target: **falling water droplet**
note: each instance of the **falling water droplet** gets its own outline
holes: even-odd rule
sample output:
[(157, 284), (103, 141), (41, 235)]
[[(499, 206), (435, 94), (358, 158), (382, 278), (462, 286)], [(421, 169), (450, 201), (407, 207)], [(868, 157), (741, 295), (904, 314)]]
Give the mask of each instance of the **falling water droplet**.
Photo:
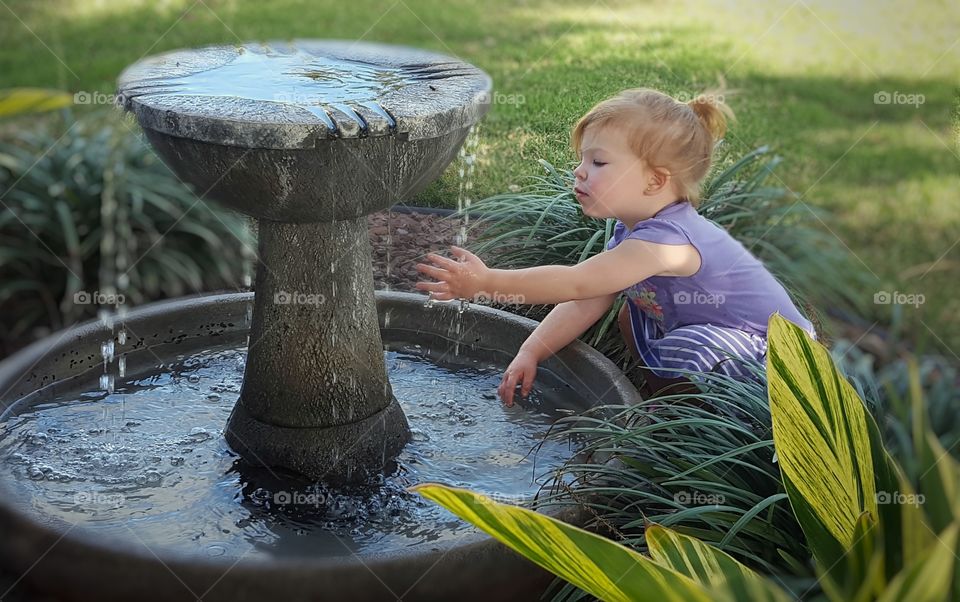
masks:
[(114, 317), (113, 312), (106, 308), (102, 308), (98, 310), (98, 317), (102, 325), (106, 328), (112, 330), (114, 326)]
[(114, 355), (114, 343), (113, 339), (109, 339), (101, 343), (101, 354), (104, 361), (105, 367), (113, 359)]
[(125, 377), (126, 367), (126, 355), (122, 354), (118, 360), (118, 376), (121, 378)]
[(102, 374), (100, 377), (100, 389), (108, 392), (109, 393), (113, 393), (114, 391), (115, 380), (113, 375), (107, 374)]

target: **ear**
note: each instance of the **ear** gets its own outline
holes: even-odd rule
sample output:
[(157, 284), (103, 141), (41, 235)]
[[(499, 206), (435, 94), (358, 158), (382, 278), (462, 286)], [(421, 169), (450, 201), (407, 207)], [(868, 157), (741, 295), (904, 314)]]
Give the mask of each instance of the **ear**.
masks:
[(657, 194), (667, 188), (671, 182), (671, 175), (668, 169), (659, 167), (650, 168), (650, 174), (647, 180), (647, 185), (644, 191), (648, 194)]

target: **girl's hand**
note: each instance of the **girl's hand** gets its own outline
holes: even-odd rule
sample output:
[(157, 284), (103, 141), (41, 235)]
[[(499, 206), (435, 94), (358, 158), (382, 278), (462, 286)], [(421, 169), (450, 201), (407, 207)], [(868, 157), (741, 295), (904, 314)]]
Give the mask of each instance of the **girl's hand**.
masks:
[(478, 293), (485, 292), (486, 285), (489, 280), (491, 270), (475, 254), (456, 246), (451, 246), (451, 253), (459, 259), (456, 261), (433, 253), (427, 254), (427, 259), (432, 265), (420, 263), (416, 265), (416, 269), (423, 274), (440, 282), (419, 281), (415, 286), (418, 290), (430, 291), (430, 299), (442, 300), (463, 299), (474, 300)]
[(513, 407), (515, 391), (517, 384), (521, 384), (521, 396), (526, 397), (532, 388), (537, 370), (538, 361), (536, 357), (528, 351), (520, 350), (506, 370), (498, 390), (498, 394), (508, 407)]

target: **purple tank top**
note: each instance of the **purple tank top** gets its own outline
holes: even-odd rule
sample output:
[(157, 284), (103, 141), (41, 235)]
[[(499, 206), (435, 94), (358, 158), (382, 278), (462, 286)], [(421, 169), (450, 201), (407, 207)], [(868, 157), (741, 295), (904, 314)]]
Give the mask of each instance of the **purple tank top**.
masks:
[(612, 238), (606, 246), (609, 251), (625, 239), (632, 238), (663, 244), (691, 244), (700, 252), (701, 268), (689, 277), (667, 276), (653, 276), (626, 289), (625, 293), (638, 307), (657, 319), (665, 332), (691, 324), (712, 324), (734, 328), (766, 336), (769, 317), (775, 312), (814, 335), (813, 325), (796, 308), (785, 289), (758, 259), (724, 229), (699, 214), (689, 201), (679, 200), (665, 207), (654, 216), (638, 222), (630, 232), (624, 223), (617, 220)]

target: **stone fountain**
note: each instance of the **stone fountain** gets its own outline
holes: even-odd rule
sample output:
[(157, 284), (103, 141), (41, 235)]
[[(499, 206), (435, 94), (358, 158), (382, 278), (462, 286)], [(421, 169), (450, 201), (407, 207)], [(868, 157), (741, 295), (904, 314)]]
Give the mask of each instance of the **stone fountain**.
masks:
[[(118, 97), (123, 108), (133, 113), (162, 160), (203, 199), (212, 199), (258, 220), (259, 254), (254, 294), (209, 295), (154, 304), (134, 310), (124, 320), (130, 335), (115, 340), (113, 327), (94, 321), (50, 337), (0, 364), (0, 409), (5, 417), (27, 415), (64, 391), (82, 391), (102, 367), (96, 352), (105, 336), (125, 354), (130, 374), (148, 371), (218, 341), (249, 335), (241, 387), (223, 433), (227, 443), (249, 466), (286, 470), (336, 488), (380, 483), (411, 438), (411, 426), (392, 388), (385, 363), (385, 343), (397, 341), (503, 366), (537, 324), (491, 308), (472, 307), (463, 313), (448, 304), (426, 309), (422, 296), (374, 291), (366, 215), (413, 196), (438, 177), (454, 158), (470, 130), (489, 109), (491, 82), (487, 74), (460, 60), (414, 49), (358, 42), (303, 40), (176, 51), (140, 60), (119, 76)], [(287, 558), (198, 558), (108, 537), (36, 512), (35, 494), (0, 480), (0, 524), (7, 527), (0, 546), (0, 561), (44, 588), (75, 599), (104, 598), (305, 599), (529, 599), (541, 592), (550, 577), (479, 532), (404, 549), (320, 558), (310, 554)], [(576, 411), (601, 403), (633, 403), (637, 394), (615, 366), (587, 346), (576, 342), (543, 365), (541, 383), (555, 382), (560, 393), (551, 403)], [(542, 510), (569, 520), (578, 520), (570, 507)], [(243, 316), (252, 301), (252, 319), (248, 328)]]
[(259, 220), (259, 258), (249, 357), (242, 392), (225, 434), (230, 445), (250, 461), (293, 469), (314, 478), (337, 482), (361, 480), (382, 469), (408, 441), (409, 427), (388, 383), (377, 324), (370, 251), (364, 216), (409, 198), (433, 181), (453, 159), (472, 125), (489, 109), (490, 77), (469, 64), (414, 50), (341, 42), (297, 42), (174, 52), (133, 65), (120, 76), (118, 92), (168, 166), (199, 192)]

